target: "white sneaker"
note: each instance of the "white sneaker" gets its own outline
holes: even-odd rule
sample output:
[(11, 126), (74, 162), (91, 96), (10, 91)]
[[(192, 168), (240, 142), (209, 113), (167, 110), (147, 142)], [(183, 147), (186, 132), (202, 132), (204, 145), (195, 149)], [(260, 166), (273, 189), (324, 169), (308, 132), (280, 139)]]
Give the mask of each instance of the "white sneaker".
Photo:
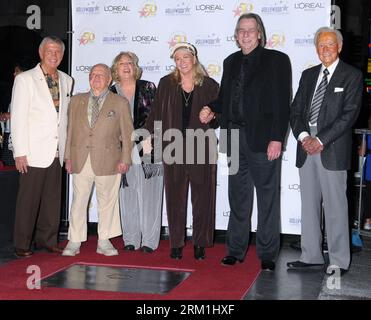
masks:
[(111, 242), (107, 239), (105, 240), (98, 240), (97, 253), (102, 254), (106, 256), (113, 256), (118, 255), (118, 253), (117, 249), (114, 248)]
[(74, 256), (80, 253), (80, 250), (81, 242), (75, 242), (69, 241), (67, 245), (63, 251), (62, 254), (62, 256)]

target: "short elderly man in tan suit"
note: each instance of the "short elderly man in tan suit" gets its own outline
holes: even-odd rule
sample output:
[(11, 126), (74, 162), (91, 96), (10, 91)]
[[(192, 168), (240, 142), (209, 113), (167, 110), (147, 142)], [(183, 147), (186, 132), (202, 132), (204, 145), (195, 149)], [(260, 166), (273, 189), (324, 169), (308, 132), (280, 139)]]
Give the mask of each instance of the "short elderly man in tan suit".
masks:
[(127, 172), (131, 163), (131, 154), (132, 148), (131, 135), (133, 131), (133, 126), (128, 100), (107, 90), (112, 80), (109, 66), (102, 64), (94, 65), (89, 73), (90, 92), (77, 95), (72, 98), (69, 107), (67, 138), (65, 158), (67, 172), (73, 175), (73, 201), (70, 216), (70, 222), (68, 234), (69, 242), (61, 255), (68, 256), (74, 256), (79, 253), (81, 242), (87, 241), (87, 208), (92, 187), (95, 182), (98, 204), (98, 240), (97, 253), (110, 256), (119, 254), (108, 239), (122, 234), (121, 230), (118, 197), (119, 187), (122, 174)]

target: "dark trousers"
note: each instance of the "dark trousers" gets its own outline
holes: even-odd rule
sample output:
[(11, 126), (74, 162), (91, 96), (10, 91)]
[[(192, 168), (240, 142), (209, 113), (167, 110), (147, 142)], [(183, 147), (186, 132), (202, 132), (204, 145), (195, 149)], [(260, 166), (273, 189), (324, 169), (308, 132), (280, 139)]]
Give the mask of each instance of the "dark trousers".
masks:
[(31, 243), (34, 230), (35, 232), (34, 239), (35, 243), (46, 246), (55, 246), (57, 242), (60, 219), (61, 193), (61, 168), (57, 157), (48, 168), (27, 167), (28, 173), (20, 175), (15, 217), (14, 244), (16, 248), (25, 249), (29, 250)]
[[(164, 165), (164, 179), (166, 198), (166, 205), (170, 238), (170, 244), (171, 248), (183, 247), (185, 243), (185, 236), (187, 211), (188, 189), (190, 184), (191, 190), (192, 214), (193, 218), (192, 225), (193, 232), (192, 236), (193, 244), (198, 246), (209, 247), (213, 245), (213, 241), (215, 224), (216, 177), (216, 165), (208, 165), (207, 168), (211, 171), (204, 175), (210, 177), (202, 183), (195, 183), (193, 174), (187, 171), (183, 165)], [(175, 175), (175, 170), (179, 170)]]
[(245, 130), (242, 127), (239, 131), (239, 168), (237, 174), (229, 176), (229, 199), (231, 211), (228, 225), (226, 245), (227, 244), (228, 255), (234, 256), (240, 259), (244, 259), (248, 247), (251, 224), (251, 215), (253, 207), (254, 187), (255, 186), (257, 195), (258, 221), (256, 236), (256, 245), (258, 257), (262, 260), (270, 260), (274, 261), (278, 255), (280, 243), (280, 174), (281, 160), (268, 161), (266, 152), (252, 152), (248, 146), (245, 134)]

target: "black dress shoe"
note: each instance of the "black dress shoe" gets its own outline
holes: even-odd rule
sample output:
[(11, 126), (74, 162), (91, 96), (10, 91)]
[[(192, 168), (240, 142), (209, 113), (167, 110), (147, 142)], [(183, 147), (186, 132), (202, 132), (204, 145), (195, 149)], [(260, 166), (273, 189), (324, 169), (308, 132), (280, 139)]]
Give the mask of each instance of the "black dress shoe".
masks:
[(205, 248), (200, 246), (194, 246), (194, 258), (197, 260), (201, 260), (205, 259)]
[(222, 259), (221, 264), (224, 265), (233, 265), (237, 263), (243, 262), (243, 260), (241, 259), (239, 259), (233, 256), (226, 256)]
[(173, 260), (174, 259), (180, 260), (182, 257), (182, 253), (183, 247), (178, 247), (180, 248), (171, 248), (171, 251), (170, 256)]
[(262, 260), (261, 265), (261, 269), (264, 271), (273, 271), (275, 268), (275, 262), (274, 262), (270, 260)]
[(125, 245), (124, 248), (125, 251), (134, 251), (135, 250), (135, 246), (133, 245)]
[(153, 253), (154, 250), (151, 248), (147, 246), (142, 246), (141, 249), (142, 252), (145, 253)]
[(62, 253), (63, 251), (63, 249), (56, 245), (52, 246), (42, 245), (44, 244), (37, 244), (36, 242), (35, 247), (35, 248), (39, 250), (42, 249), (46, 250), (52, 253)]
[(299, 261), (295, 261), (291, 262), (288, 262), (287, 265), (288, 269), (299, 269), (312, 268), (316, 268), (323, 267), (323, 264), (318, 264), (306, 263)]
[[(339, 272), (341, 277), (342, 276), (348, 272), (350, 270), (346, 269), (340, 268), (337, 266), (329, 266), (325, 271), (326, 274), (331, 276), (334, 275), (339, 275)], [(339, 271), (340, 269), (340, 272)]]

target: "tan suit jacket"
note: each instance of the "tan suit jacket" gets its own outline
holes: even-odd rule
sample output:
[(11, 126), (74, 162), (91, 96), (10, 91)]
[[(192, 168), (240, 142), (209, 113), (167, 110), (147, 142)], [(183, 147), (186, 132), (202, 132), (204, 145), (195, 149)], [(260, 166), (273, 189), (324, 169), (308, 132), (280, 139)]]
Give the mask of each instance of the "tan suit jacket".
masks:
[(63, 72), (58, 70), (60, 100), (59, 113), (56, 112), (50, 92), (43, 73), (39, 64), (34, 68), (24, 72), (16, 76), (13, 87), (11, 106), (11, 121), (12, 139), (14, 151), (14, 157), (27, 156), (28, 166), (43, 168), (49, 167), (55, 158), (58, 145), (60, 164), (63, 165), (64, 154), (66, 138), (67, 120), (67, 111), (71, 93), (73, 81), (72, 78)]
[(89, 97), (89, 93), (78, 94), (71, 99), (68, 116), (68, 122), (67, 139), (65, 157), (66, 160), (71, 160), (72, 168), (72, 173), (80, 173), (90, 153), (91, 164), (94, 174), (98, 176), (104, 176), (118, 174), (117, 166), (120, 161), (130, 166), (131, 162), (131, 156), (132, 146), (131, 137), (133, 130), (133, 123), (130, 110), (129, 103), (126, 99), (118, 95), (109, 92), (105, 100), (96, 123), (92, 129), (88, 120), (87, 110)]

